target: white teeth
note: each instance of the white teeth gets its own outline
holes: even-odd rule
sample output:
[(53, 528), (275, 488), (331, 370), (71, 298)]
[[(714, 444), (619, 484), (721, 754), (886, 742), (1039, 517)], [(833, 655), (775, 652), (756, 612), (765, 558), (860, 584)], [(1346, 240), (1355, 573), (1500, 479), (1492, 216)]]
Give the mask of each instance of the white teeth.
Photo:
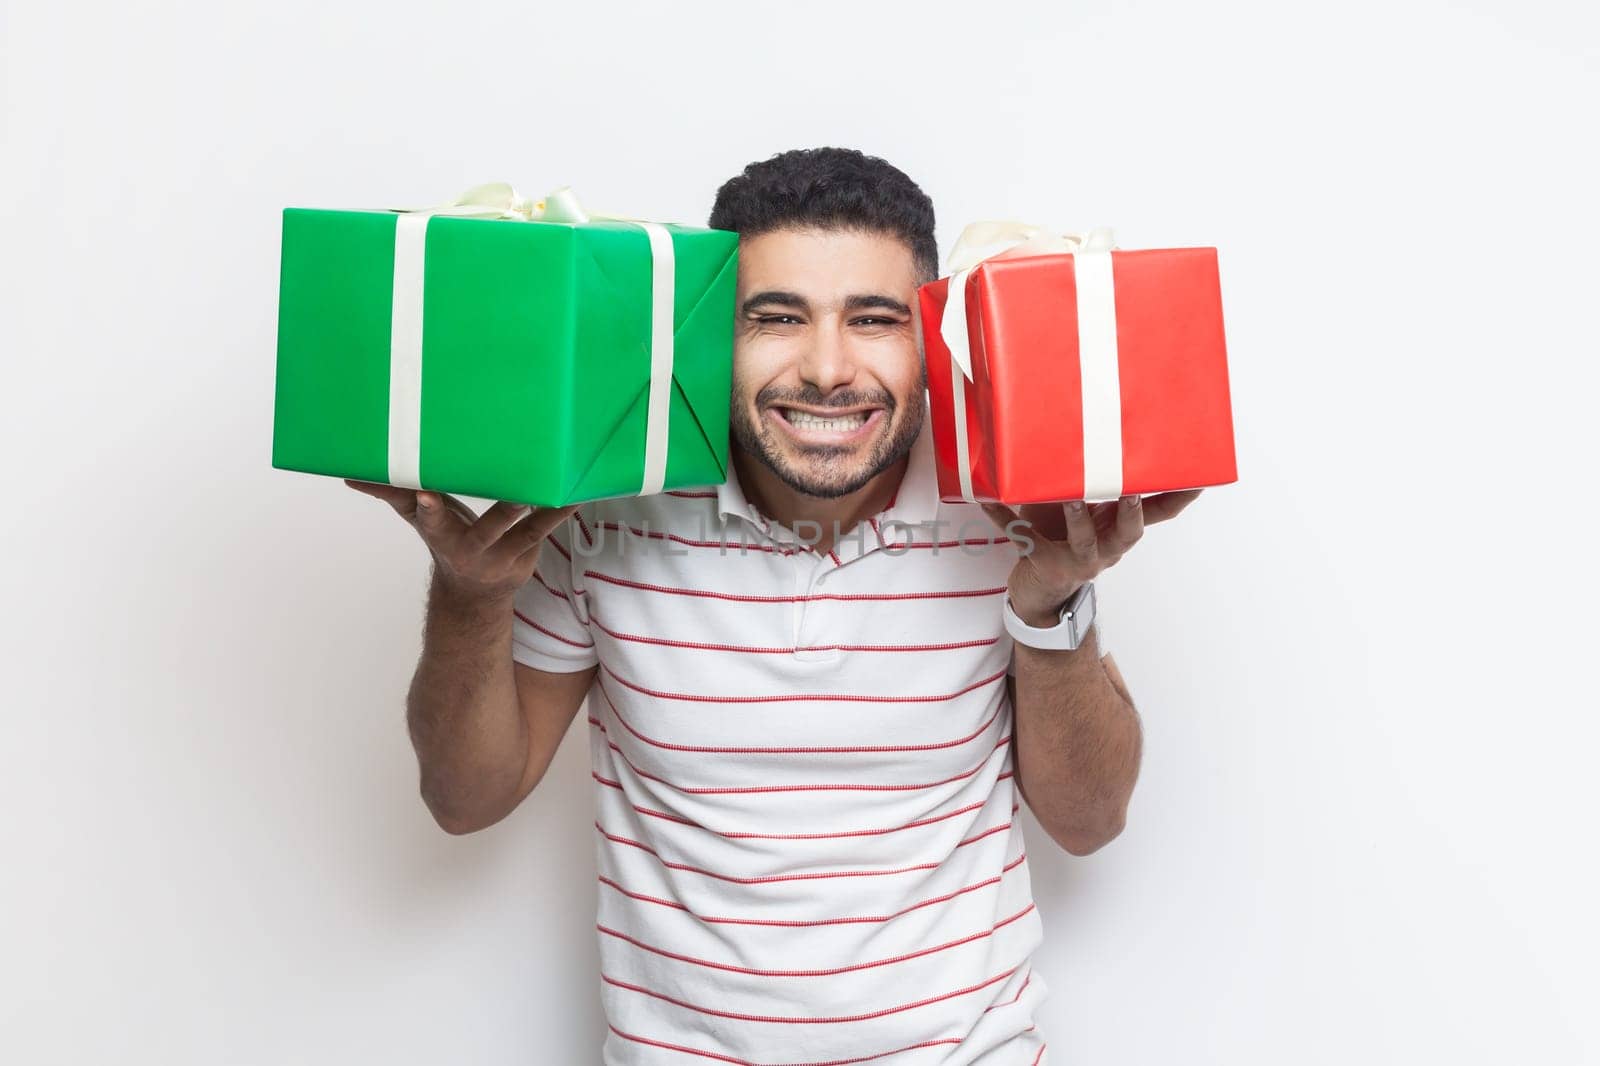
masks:
[(868, 418), (869, 412), (863, 412), (832, 418), (821, 418), (805, 412), (791, 409), (787, 411), (787, 420), (797, 428), (835, 432), (848, 432), (860, 428)]

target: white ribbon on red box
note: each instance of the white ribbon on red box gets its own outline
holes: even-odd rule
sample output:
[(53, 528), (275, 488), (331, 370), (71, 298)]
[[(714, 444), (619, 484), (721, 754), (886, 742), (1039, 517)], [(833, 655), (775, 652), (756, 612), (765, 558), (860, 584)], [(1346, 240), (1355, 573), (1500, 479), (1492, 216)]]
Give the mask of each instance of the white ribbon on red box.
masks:
[(388, 483), (420, 490), (420, 447), (425, 246), (428, 221), (435, 216), (468, 217), (574, 224), (597, 219), (626, 222), (643, 228), (648, 238), (652, 259), (651, 364), (642, 483), (638, 496), (660, 493), (666, 475), (670, 394), (674, 357), (675, 256), (670, 233), (660, 224), (586, 212), (569, 187), (563, 186), (536, 203), (523, 196), (507, 183), (492, 183), (474, 187), (447, 206), (400, 211), (395, 236), (391, 334), (388, 451)]
[(940, 334), (950, 352), (958, 474), (962, 498), (974, 502), (965, 402), (966, 384), (973, 379), (969, 328), (966, 310), (966, 287), (973, 270), (985, 260), (1066, 253), (1073, 256), (1077, 291), (1076, 311), (1082, 403), (1084, 495), (1086, 501), (1114, 500), (1122, 495), (1122, 414), (1111, 250), (1115, 247), (1111, 228), (1095, 228), (1087, 234), (1065, 233), (1025, 223), (1009, 221), (979, 221), (966, 226), (948, 258), (947, 267), (951, 272)]

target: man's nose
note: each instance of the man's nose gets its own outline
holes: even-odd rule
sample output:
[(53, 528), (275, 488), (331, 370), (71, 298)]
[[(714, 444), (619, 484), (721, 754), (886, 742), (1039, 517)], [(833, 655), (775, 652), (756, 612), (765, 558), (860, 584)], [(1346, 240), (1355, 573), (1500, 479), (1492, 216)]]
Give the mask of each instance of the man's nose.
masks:
[(851, 384), (857, 369), (855, 360), (846, 339), (836, 327), (826, 325), (814, 332), (800, 365), (801, 378), (826, 395), (837, 387)]

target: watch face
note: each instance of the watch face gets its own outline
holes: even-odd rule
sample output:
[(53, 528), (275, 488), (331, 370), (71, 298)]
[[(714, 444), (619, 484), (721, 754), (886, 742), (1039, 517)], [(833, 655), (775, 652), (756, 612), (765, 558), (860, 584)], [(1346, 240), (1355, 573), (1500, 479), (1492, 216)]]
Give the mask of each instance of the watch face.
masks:
[(1087, 637), (1088, 631), (1093, 622), (1096, 608), (1096, 595), (1093, 582), (1085, 584), (1078, 594), (1074, 596), (1070, 609), (1070, 618), (1074, 647), (1082, 646)]

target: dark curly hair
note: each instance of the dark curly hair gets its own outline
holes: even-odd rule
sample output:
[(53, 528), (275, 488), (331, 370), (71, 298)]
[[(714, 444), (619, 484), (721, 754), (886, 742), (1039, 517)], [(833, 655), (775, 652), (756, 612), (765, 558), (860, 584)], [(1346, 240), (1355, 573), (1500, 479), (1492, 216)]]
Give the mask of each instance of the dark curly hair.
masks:
[(938, 277), (938, 256), (934, 233), (935, 219), (932, 201), (905, 173), (882, 159), (852, 149), (821, 147), (791, 150), (751, 164), (719, 188), (708, 224), (711, 228), (733, 231), (746, 238), (786, 227), (856, 229), (889, 234), (904, 241), (912, 251), (920, 282)]

